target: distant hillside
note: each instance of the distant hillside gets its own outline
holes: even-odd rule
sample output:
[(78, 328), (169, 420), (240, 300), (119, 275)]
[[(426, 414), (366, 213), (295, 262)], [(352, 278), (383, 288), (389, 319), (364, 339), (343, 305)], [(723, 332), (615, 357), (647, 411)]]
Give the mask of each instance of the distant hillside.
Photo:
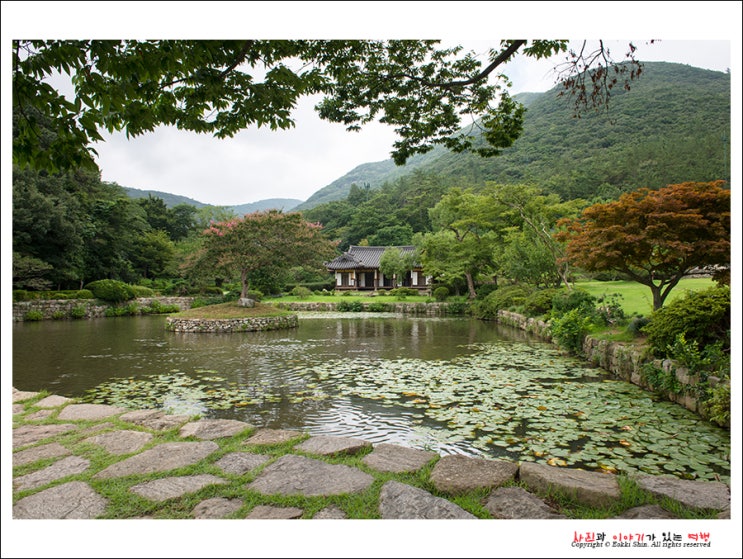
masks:
[(682, 181), (730, 180), (730, 75), (680, 64), (660, 62), (645, 62), (642, 77), (633, 83), (629, 92), (618, 90), (612, 95), (609, 113), (587, 113), (578, 118), (573, 117), (572, 108), (565, 99), (557, 97), (558, 87), (544, 93), (523, 93), (515, 96), (527, 109), (522, 136), (499, 156), (486, 158), (468, 153), (457, 154), (439, 147), (425, 154), (411, 158), (405, 166), (398, 167), (390, 160), (362, 165), (315, 193), (295, 209), (304, 210), (329, 201), (345, 199), (353, 184), (375, 188), (418, 170), (446, 177), (468, 178), (475, 182), (528, 183), (537, 184), (559, 194), (565, 199), (596, 196), (615, 197), (622, 192), (645, 186), (654, 188)]
[[(233, 206), (226, 206), (234, 211), (236, 215), (240, 216), (257, 211), (272, 209), (282, 210), (286, 212), (293, 210), (303, 200), (295, 199), (274, 198)], [(210, 206), (210, 204), (206, 204), (187, 197), (154, 190), (143, 190), (127, 187), (122, 187), (130, 198), (146, 198), (150, 196), (156, 197), (162, 199), (168, 208), (181, 204), (189, 204), (198, 208)]]
[(304, 201), (297, 199), (274, 198), (276, 199), (268, 199), (236, 206), (230, 206), (237, 215), (242, 215), (259, 211), (274, 209), (286, 212), (292, 211), (299, 204)]
[(127, 187), (122, 187), (126, 192), (127, 196), (135, 199), (142, 198), (146, 198), (150, 196), (162, 199), (168, 208), (171, 208), (180, 204), (189, 204), (198, 208), (207, 206), (209, 205), (184, 196), (176, 195), (164, 192), (151, 190), (143, 190)]

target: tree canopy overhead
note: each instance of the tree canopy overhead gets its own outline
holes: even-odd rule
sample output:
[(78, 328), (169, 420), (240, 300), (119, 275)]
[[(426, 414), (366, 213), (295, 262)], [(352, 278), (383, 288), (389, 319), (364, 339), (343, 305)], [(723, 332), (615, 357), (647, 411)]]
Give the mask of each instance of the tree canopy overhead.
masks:
[[(435, 40), (163, 40), (159, 41), (111, 40), (17, 40), (13, 42), (13, 104), (19, 115), (14, 126), (13, 162), (56, 171), (94, 163), (92, 143), (102, 140), (101, 131), (123, 131), (129, 136), (137, 136), (164, 124), (225, 138), (251, 126), (287, 129), (294, 125), (292, 111), (301, 96), (320, 94), (323, 98), (315, 107), (322, 119), (343, 124), (353, 131), (374, 120), (392, 125), (400, 139), (394, 143), (392, 156), (397, 165), (439, 143), (455, 151), (472, 150), (486, 157), (512, 144), (522, 131), (524, 107), (508, 95), (508, 77), (495, 71), (518, 53), (538, 59), (569, 50), (567, 40), (505, 40), (491, 50), (485, 67), (472, 52), (463, 52), (461, 47), (441, 48)], [(600, 42), (598, 48), (569, 52), (561, 69), (568, 91), (574, 93), (578, 104), (605, 103), (616, 81), (635, 79), (638, 67), (615, 64)], [(71, 99), (53, 87), (48, 78), (58, 73), (70, 76), (75, 92)], [(53, 122), (55, 137), (41, 135), (39, 123), (47, 119)], [(471, 118), (470, 132), (460, 133), (463, 118)], [(634, 63), (632, 46), (627, 54)]]

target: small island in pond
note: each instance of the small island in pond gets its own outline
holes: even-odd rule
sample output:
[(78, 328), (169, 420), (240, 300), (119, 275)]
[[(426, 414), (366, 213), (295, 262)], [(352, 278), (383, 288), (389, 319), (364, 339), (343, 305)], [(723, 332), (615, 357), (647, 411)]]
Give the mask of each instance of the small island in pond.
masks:
[(293, 328), (298, 327), (298, 320), (297, 315), (289, 311), (280, 309), (268, 304), (255, 303), (254, 306), (242, 306), (235, 302), (230, 302), (189, 309), (172, 315), (166, 318), (166, 331), (190, 333), (223, 333), (260, 331)]

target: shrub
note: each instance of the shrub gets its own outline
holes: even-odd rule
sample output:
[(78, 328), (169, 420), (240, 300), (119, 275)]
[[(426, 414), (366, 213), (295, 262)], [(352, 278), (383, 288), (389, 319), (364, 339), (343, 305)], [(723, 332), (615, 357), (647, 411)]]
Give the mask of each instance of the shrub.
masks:
[(487, 295), (483, 300), (475, 301), (472, 308), (474, 314), (477, 318), (486, 319), (495, 319), (499, 310), (511, 310), (521, 306), (529, 295), (531, 291), (528, 287), (516, 284), (516, 285), (505, 286), (501, 287)]
[(215, 295), (219, 296), (223, 295), (223, 291), (222, 288), (215, 286), (205, 286), (200, 289), (200, 293), (202, 294), (209, 295)]
[(686, 342), (696, 342), (701, 348), (721, 341), (725, 350), (730, 349), (730, 289), (726, 286), (713, 287), (703, 291), (689, 293), (685, 298), (678, 299), (653, 313), (649, 323), (642, 330), (648, 337), (648, 343), (656, 356), (664, 357), (682, 333)]
[(623, 320), (626, 317), (622, 306), (619, 300), (623, 297), (619, 294), (613, 294), (610, 296), (602, 296), (597, 299), (596, 313), (605, 325), (611, 325)]
[(627, 326), (627, 331), (635, 337), (637, 337), (643, 334), (642, 330), (651, 320), (647, 317), (643, 316), (637, 316), (632, 318)]
[(264, 298), (264, 294), (262, 291), (256, 290), (250, 290), (247, 292), (248, 298), (249, 298), (259, 302)]
[(389, 291), (389, 294), (398, 297), (414, 296), (418, 295), (418, 291), (416, 289), (408, 287), (397, 287)]
[(523, 304), (524, 313), (528, 316), (535, 317), (546, 315), (550, 312), (553, 306), (553, 298), (562, 291), (557, 288), (549, 288), (535, 291), (526, 298)]
[(436, 288), (433, 292), (433, 296), (436, 301), (441, 302), (445, 301), (449, 295), (449, 290), (446, 286), (441, 286)]
[(67, 316), (65, 312), (60, 310), (58, 310), (53, 312), (51, 316), (53, 320), (58, 320), (65, 319)]
[(359, 312), (363, 311), (363, 304), (359, 301), (340, 301), (337, 306), (337, 310), (341, 312)]
[(26, 321), (39, 321), (43, 320), (44, 317), (42, 312), (37, 310), (31, 310), (26, 313), (25, 312), (24, 319)]
[(95, 297), (90, 290), (84, 289), (80, 290), (50, 291), (35, 291), (31, 292), (24, 290), (13, 290), (13, 301), (16, 302), (36, 300), (50, 300), (55, 299), (59, 300), (80, 299), (91, 299)]
[(495, 283), (487, 283), (481, 285), (477, 287), (477, 294), (476, 299), (483, 299), (498, 289), (498, 285)]
[(446, 305), (446, 313), (450, 315), (466, 315), (469, 308), (469, 305), (465, 302), (451, 302)]
[(109, 302), (116, 303), (127, 301), (135, 298), (135, 293), (131, 286), (123, 282), (116, 280), (105, 279), (94, 281), (86, 285), (85, 288), (91, 291), (96, 298)]
[(561, 316), (552, 319), (551, 326), (551, 330), (552, 338), (557, 341), (560, 347), (576, 355), (582, 355), (583, 351), (582, 349), (584, 339), (590, 331), (593, 324), (593, 319), (592, 312), (588, 311), (584, 308), (579, 307), (570, 310)]
[(558, 293), (553, 297), (552, 314), (555, 318), (561, 316), (574, 309), (583, 309), (584, 314), (593, 313), (595, 309), (597, 299), (586, 291), (581, 289), (574, 289), (570, 290), (564, 289), (560, 289)]
[(368, 303), (367, 310), (370, 312), (384, 312), (387, 310), (387, 306), (385, 303), (379, 302), (374, 302), (369, 304)]
[(83, 305), (77, 305), (70, 310), (70, 317), (74, 319), (81, 319), (87, 317), (87, 308)]
[(301, 300), (309, 298), (313, 294), (308, 288), (301, 286), (295, 286), (291, 291), (291, 295), (296, 297)]
[(707, 389), (707, 398), (704, 404), (708, 416), (711, 421), (725, 428), (730, 428), (730, 419), (731, 389), (729, 381), (723, 381)]
[(151, 297), (155, 296), (155, 291), (151, 288), (139, 285), (129, 285), (135, 297)]

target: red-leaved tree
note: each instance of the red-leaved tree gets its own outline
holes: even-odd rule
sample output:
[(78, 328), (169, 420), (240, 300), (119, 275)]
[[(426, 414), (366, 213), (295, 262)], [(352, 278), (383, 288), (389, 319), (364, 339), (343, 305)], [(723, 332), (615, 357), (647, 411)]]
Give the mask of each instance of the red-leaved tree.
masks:
[(259, 271), (273, 271), (303, 265), (318, 265), (334, 253), (334, 244), (322, 236), (320, 224), (306, 222), (299, 213), (286, 213), (276, 210), (268, 210), (245, 215), (244, 217), (213, 224), (203, 232), (204, 244), (192, 265), (223, 273), (227, 276), (239, 276), (241, 283), (241, 298), (247, 297), (252, 273)]
[(644, 188), (622, 195), (617, 201), (590, 206), (584, 210), (579, 218), (560, 222), (566, 228), (555, 235), (558, 240), (567, 241), (566, 258), (572, 263), (588, 271), (618, 271), (637, 282), (651, 287), (654, 310), (661, 308), (668, 295), (682, 277), (697, 267), (713, 266), (730, 267), (730, 227), (731, 223), (730, 190), (725, 188), (724, 180), (704, 183), (689, 182), (667, 186), (656, 191)]

